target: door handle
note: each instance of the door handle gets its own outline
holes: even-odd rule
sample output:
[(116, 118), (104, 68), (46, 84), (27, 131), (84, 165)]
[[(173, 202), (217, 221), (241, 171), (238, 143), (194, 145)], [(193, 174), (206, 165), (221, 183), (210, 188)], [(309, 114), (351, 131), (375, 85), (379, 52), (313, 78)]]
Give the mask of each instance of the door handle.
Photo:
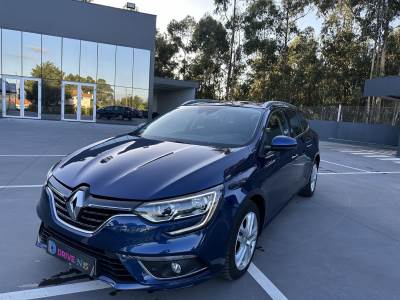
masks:
[(299, 155), (297, 154), (293, 154), (295, 155), (292, 155), (291, 159), (292, 157), (292, 160), (296, 159)]

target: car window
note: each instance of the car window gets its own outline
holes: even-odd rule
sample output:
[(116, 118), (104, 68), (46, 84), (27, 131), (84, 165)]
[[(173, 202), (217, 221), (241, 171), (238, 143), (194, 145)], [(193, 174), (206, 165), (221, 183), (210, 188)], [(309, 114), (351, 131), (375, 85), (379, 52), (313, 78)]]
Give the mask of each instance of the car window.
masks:
[(157, 119), (144, 128), (139, 134), (142, 137), (151, 139), (172, 141), (193, 144), (199, 144), (212, 145), (226, 147), (240, 147), (249, 143), (254, 137), (263, 112), (262, 109), (236, 107), (232, 106), (203, 105), (199, 106), (183, 106), (168, 113)]
[(296, 137), (301, 134), (302, 134), (303, 130), (302, 126), (298, 117), (296, 111), (292, 110), (287, 110), (286, 113), (288, 117), (290, 125), (291, 131), (291, 135), (292, 137)]
[(282, 135), (284, 135), (288, 136), (289, 134), (289, 127), (288, 122), (282, 111), (274, 111), (269, 118), (265, 131), (263, 143), (264, 147), (267, 146), (271, 145), (272, 139), (277, 136)]
[(300, 120), (300, 122), (302, 126), (303, 131), (306, 131), (309, 127), (308, 121), (306, 119), (303, 114), (304, 113), (298, 113), (298, 117)]

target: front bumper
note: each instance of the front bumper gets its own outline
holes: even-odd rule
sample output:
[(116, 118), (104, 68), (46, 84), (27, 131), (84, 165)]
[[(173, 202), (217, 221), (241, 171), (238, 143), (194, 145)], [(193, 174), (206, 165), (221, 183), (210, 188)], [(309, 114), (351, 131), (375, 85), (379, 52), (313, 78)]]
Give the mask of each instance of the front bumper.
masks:
[[(37, 208), (37, 212), (42, 222), (36, 246), (47, 249), (47, 238), (52, 237), (97, 259), (100, 266), (98, 272), (95, 277), (109, 284), (114, 288), (119, 290), (146, 289), (155, 290), (187, 287), (201, 282), (208, 279), (220, 271), (224, 265), (226, 250), (232, 218), (236, 206), (236, 201), (223, 201), (210, 224), (205, 229), (179, 236), (171, 236), (165, 233), (171, 230), (171, 225), (154, 225), (136, 216), (126, 216), (116, 217), (109, 221), (97, 231), (92, 234), (82, 233), (61, 222), (56, 218), (52, 203), (44, 188)], [(158, 277), (149, 267), (153, 262), (175, 262), (184, 259), (195, 259), (198, 265), (194, 271), (184, 275), (165, 278)]]

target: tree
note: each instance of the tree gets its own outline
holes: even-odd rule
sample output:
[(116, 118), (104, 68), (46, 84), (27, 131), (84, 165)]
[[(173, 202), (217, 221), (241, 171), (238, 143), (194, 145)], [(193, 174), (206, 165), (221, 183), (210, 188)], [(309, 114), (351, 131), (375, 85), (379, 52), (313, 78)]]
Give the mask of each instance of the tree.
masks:
[(175, 72), (178, 64), (173, 57), (179, 52), (179, 47), (174, 43), (169, 40), (166, 34), (162, 34), (157, 31), (156, 39), (155, 62), (155, 76), (165, 77), (170, 78), (176, 78)]
[(312, 106), (318, 104), (322, 104), (323, 101), (321, 93), (323, 73), (323, 64), (318, 55), (319, 48), (319, 44), (314, 35), (314, 31), (310, 26), (303, 31), (297, 34), (288, 45), (288, 65), (292, 72), (291, 80), (290, 84), (291, 88), (290, 95), (288, 100), (298, 105)]
[(363, 0), (351, 0), (350, 4), (354, 14), (359, 22), (363, 35), (368, 39), (372, 40), (374, 44), (373, 49), (371, 65), (371, 72), (370, 77), (377, 76), (385, 76), (386, 57), (388, 38), (393, 29), (393, 23), (400, 15), (400, 0), (372, 0), (367, 1)]
[(244, 50), (248, 58), (248, 62), (250, 66), (249, 81), (249, 93), (254, 100), (262, 101), (267, 98), (269, 92), (267, 88), (269, 78), (272, 76), (272, 72), (278, 60), (277, 54), (277, 41), (275, 36), (277, 25), (277, 17), (279, 12), (273, 0), (257, 0), (250, 3), (246, 10), (244, 20), (244, 29), (245, 37)]
[(227, 70), (225, 92), (225, 97), (227, 101), (233, 97), (237, 96), (238, 80), (244, 69), (242, 62), (242, 48), (241, 39), (243, 24), (243, 16), (242, 7), (244, 7), (246, 3), (242, 0), (213, 0), (216, 7), (215, 12), (221, 16), (228, 34), (229, 44), (229, 54), (226, 68)]
[(177, 56), (176, 60), (179, 65), (178, 67), (179, 77), (183, 79), (190, 79), (189, 75), (190, 55), (192, 51), (192, 46), (191, 42), (194, 30), (196, 26), (196, 22), (194, 18), (190, 16), (186, 16), (183, 20), (179, 21), (173, 20), (169, 23), (167, 28), (167, 32), (172, 43), (180, 50), (176, 53), (178, 57)]
[(311, 0), (281, 0), (280, 3), (278, 16), (279, 20), (277, 31), (278, 36), (281, 41), (281, 50), (284, 54), (287, 50), (290, 42), (294, 35), (298, 33), (297, 21), (304, 17), (308, 12), (305, 12), (306, 8), (311, 4)]
[(325, 103), (335, 104), (359, 105), (362, 97), (362, 90), (364, 81), (368, 76), (368, 44), (357, 32), (357, 23), (348, 1), (344, 1), (325, 12), (325, 19), (321, 34), (322, 49), (321, 49), (324, 65), (324, 72), (323, 95)]
[(400, 28), (398, 28), (391, 33), (388, 38), (387, 45), (386, 66), (386, 74), (389, 75), (396, 75), (400, 76)]
[(198, 93), (199, 97), (212, 98), (221, 98), (223, 95), (221, 87), (222, 83), (222, 67), (227, 61), (227, 55), (229, 47), (226, 30), (222, 24), (207, 14), (197, 24), (193, 34), (192, 42), (192, 46), (194, 53), (194, 58), (190, 68), (190, 72), (191, 78), (200, 81), (200, 87)]
[[(350, 9), (359, 27), (360, 33), (360, 37), (364, 42), (373, 44), (369, 54), (370, 65), (368, 77), (362, 79), (372, 78), (376, 76), (382, 76), (386, 75), (386, 62), (389, 37), (393, 29), (393, 24), (400, 15), (400, 0), (374, 0), (370, 1), (362, 0), (343, 0), (339, 2), (341, 7), (345, 6)], [(336, 9), (337, 3), (332, 0), (317, 0), (316, 3), (320, 10), (324, 15)], [(367, 98), (367, 115), (366, 122), (370, 121), (370, 117), (374, 109), (372, 106), (374, 98)], [(376, 115), (379, 119), (382, 102), (381, 98), (377, 98), (374, 105), (378, 108)], [(358, 33), (354, 27), (352, 33)]]

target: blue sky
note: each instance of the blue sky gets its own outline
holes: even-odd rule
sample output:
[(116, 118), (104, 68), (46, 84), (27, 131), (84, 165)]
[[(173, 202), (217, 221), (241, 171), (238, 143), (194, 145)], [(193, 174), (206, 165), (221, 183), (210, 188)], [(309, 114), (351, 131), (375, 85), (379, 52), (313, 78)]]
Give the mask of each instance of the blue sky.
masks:
[[(168, 23), (173, 19), (181, 20), (188, 15), (194, 16), (193, 17), (198, 20), (206, 13), (214, 10), (213, 0), (140, 0), (129, 0), (138, 6), (140, 12), (148, 13), (157, 15), (157, 26), (161, 31), (165, 30)], [(300, 29), (309, 26), (313, 27), (318, 35), (321, 27), (321, 22), (316, 15), (315, 11), (312, 11), (304, 18), (299, 22)], [(128, 0), (94, 0), (94, 3), (111, 6), (122, 8)]]

